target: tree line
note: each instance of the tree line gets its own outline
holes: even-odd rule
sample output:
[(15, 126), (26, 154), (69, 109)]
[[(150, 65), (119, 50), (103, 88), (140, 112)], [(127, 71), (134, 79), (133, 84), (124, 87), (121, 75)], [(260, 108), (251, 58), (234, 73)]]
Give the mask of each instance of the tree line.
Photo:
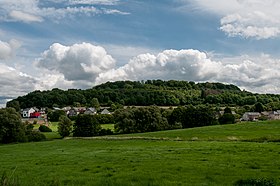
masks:
[(157, 105), (158, 106), (173, 106), (196, 105), (204, 104), (240, 106), (253, 105), (259, 102), (266, 106), (267, 110), (271, 110), (280, 109), (280, 95), (266, 94), (255, 94), (245, 91), (241, 91), (236, 85), (228, 85), (220, 83), (197, 83), (185, 81), (178, 81), (172, 80), (168, 81), (156, 80), (149, 80), (145, 81), (126, 81), (108, 82), (94, 87), (90, 89), (83, 90), (77, 89), (61, 90), (56, 88), (51, 90), (43, 91), (34, 91), (24, 96), (21, 96), (8, 102), (6, 107), (12, 107), (17, 110), (35, 106), (39, 108), (44, 107), (52, 108), (53, 107), (76, 106), (86, 106), (90, 107), (94, 105), (93, 99), (97, 99), (101, 106), (123, 105), (130, 106), (136, 105), (141, 106)]

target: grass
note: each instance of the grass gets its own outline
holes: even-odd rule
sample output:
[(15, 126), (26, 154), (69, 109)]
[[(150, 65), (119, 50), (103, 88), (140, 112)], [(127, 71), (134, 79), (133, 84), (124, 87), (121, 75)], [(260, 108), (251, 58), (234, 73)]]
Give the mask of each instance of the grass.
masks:
[(113, 131), (114, 131), (114, 124), (103, 124), (100, 126), (104, 129), (109, 129)]
[(280, 142), (280, 121), (265, 121), (263, 122), (250, 122), (228, 125), (218, 125), (206, 127), (186, 129), (168, 131), (164, 131), (144, 133), (121, 135), (118, 137), (137, 137), (164, 138), (176, 140), (191, 141), (252, 141), (256, 142), (269, 141), (276, 141)]
[[(215, 126), (181, 130), (129, 135), (117, 135), (118, 139), (81, 139), (55, 140), (43, 142), (5, 145), (0, 145), (0, 154), (1, 160), (0, 175), (6, 172), (14, 172), (18, 182), (22, 185), (65, 185), (162, 185), (231, 185), (237, 183), (254, 183), (262, 181), (276, 185), (280, 183), (280, 142), (255, 142), (251, 139), (270, 137), (276, 140), (279, 136), (279, 122), (261, 122), (222, 126)], [(239, 140), (229, 140), (227, 136), (236, 136)], [(198, 140), (191, 140), (195, 136)], [(138, 140), (132, 137), (139, 137)]]

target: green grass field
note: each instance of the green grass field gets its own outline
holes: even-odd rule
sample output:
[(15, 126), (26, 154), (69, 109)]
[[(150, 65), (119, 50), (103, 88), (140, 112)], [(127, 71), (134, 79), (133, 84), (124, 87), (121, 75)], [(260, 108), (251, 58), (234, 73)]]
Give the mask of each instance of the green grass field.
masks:
[(13, 173), (13, 177), (18, 181), (19, 185), (135, 185), (233, 185), (239, 180), (255, 179), (253, 180), (263, 179), (272, 180), (276, 185), (280, 183), (280, 142), (267, 142), (271, 139), (278, 141), (280, 130), (280, 122), (261, 122), (222, 126), (216, 126), (141, 134), (125, 135), (117, 135), (113, 138), (73, 139), (55, 140), (43, 142), (5, 145), (0, 145), (0, 155), (1, 159), (0, 174), (6, 171), (8, 176)]

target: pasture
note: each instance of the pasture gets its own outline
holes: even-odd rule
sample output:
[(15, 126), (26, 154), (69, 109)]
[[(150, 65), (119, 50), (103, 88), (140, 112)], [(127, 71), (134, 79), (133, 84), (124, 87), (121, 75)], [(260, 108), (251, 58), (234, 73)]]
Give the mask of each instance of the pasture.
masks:
[(17, 181), (21, 185), (67, 185), (234, 185), (237, 181), (250, 179), (257, 180), (268, 180), (277, 185), (280, 180), (280, 147), (279, 138), (280, 122), (262, 122), (233, 125), (216, 126), (141, 134), (117, 135), (112, 138), (104, 137), (81, 139), (73, 139), (55, 140), (42, 142), (5, 145), (0, 145), (0, 153), (1, 161), (0, 174), (5, 172)]

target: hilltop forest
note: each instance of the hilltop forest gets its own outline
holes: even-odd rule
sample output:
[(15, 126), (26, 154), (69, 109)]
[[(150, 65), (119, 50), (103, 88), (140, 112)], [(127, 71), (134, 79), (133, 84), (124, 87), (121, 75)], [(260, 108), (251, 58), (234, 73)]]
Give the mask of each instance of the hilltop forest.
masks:
[(56, 88), (51, 90), (43, 91), (36, 90), (24, 96), (21, 96), (8, 102), (6, 107), (14, 107), (17, 111), (21, 108), (36, 107), (40, 108), (45, 107), (51, 108), (53, 107), (76, 106), (92, 106), (97, 99), (101, 106), (111, 106), (112, 104), (116, 104), (130, 106), (147, 106), (151, 105), (164, 106), (173, 106), (211, 104), (223, 106), (240, 106), (253, 105), (257, 103), (263, 104), (267, 110), (275, 110), (280, 109), (280, 95), (268, 94), (256, 94), (246, 91), (241, 91), (237, 86), (219, 83), (199, 83), (184, 81), (168, 80), (170, 81), (156, 80), (148, 80), (146, 81), (126, 81), (108, 82), (86, 90), (76, 89), (63, 90)]

